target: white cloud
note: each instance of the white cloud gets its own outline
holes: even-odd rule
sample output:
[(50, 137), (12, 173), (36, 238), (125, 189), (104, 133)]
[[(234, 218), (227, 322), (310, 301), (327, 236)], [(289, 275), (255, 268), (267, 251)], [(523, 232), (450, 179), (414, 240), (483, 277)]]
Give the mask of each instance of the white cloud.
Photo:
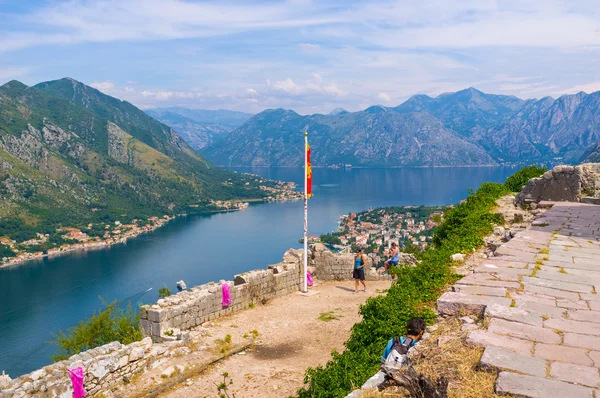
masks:
[(250, 98), (252, 99), (247, 99), (248, 102), (254, 103), (258, 103), (258, 100), (254, 98)]
[(301, 43), (297, 46), (306, 54), (308, 54), (313, 55), (319, 53), (321, 49), (320, 45), (316, 44), (308, 43)]
[(90, 86), (106, 94), (111, 94), (113, 91), (114, 87), (114, 83), (110, 81), (105, 81), (103, 82), (95, 82), (89, 83), (89, 87)]
[(248, 94), (252, 95), (256, 95), (257, 93), (257, 91), (256, 90), (251, 88), (247, 88), (246, 91)]
[(389, 95), (387, 93), (383, 92), (379, 92), (377, 98), (378, 96), (378, 99), (384, 102), (389, 102), (391, 99)]
[(299, 95), (322, 94), (334, 96), (344, 96), (348, 93), (341, 89), (334, 83), (322, 84), (322, 79), (316, 79), (313, 75), (314, 81), (308, 81), (304, 84), (296, 84), (290, 77), (282, 81), (277, 81), (271, 85), (273, 90), (284, 92), (291, 95)]
[(320, 74), (316, 73), (312, 73), (311, 76), (316, 80), (319, 82), (323, 81), (322, 80), (322, 76), (321, 78)]
[(31, 68), (25, 67), (0, 67), (0, 84), (5, 81), (21, 78), (31, 72)]

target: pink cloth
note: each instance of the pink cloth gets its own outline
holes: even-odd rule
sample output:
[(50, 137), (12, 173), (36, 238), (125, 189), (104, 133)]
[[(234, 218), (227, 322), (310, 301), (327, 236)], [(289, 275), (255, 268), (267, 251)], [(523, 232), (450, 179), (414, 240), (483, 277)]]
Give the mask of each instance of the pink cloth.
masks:
[(311, 276), (310, 272), (307, 271), (307, 285), (309, 286), (313, 286), (313, 280)]
[(230, 305), (232, 301), (230, 296), (230, 292), (229, 285), (226, 283), (225, 283), (221, 285), (222, 287), (222, 306), (225, 307), (229, 306)]
[(70, 374), (72, 383), (73, 391), (73, 398), (81, 398), (86, 396), (87, 394), (83, 387), (84, 383), (84, 375), (82, 367), (78, 367), (78, 368), (74, 370), (68, 369)]

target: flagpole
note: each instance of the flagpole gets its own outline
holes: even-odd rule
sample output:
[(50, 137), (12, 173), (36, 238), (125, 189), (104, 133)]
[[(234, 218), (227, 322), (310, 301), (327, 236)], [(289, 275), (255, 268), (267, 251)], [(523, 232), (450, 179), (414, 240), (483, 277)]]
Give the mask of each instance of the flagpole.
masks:
[(304, 254), (303, 258), (304, 260), (303, 267), (302, 292), (307, 293), (307, 279), (308, 257), (308, 241), (307, 237), (308, 213), (308, 209), (307, 204), (308, 200), (308, 193), (307, 188), (308, 180), (308, 150), (307, 152), (308, 144), (308, 132), (304, 132), (305, 143), (305, 147), (304, 151), (305, 155), (304, 185)]

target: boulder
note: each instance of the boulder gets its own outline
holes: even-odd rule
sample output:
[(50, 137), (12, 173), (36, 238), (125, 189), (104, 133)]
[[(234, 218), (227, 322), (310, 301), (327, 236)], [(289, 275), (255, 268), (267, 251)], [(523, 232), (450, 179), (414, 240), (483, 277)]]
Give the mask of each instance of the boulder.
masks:
[(187, 290), (187, 286), (185, 282), (182, 280), (181, 280), (177, 282), (177, 287), (179, 291), (183, 291)]
[(399, 255), (399, 264), (414, 266), (416, 266), (419, 262), (414, 255), (407, 253), (400, 252)]
[(456, 253), (451, 256), (451, 260), (455, 262), (459, 262), (461, 263), (465, 261), (465, 255), (461, 253)]

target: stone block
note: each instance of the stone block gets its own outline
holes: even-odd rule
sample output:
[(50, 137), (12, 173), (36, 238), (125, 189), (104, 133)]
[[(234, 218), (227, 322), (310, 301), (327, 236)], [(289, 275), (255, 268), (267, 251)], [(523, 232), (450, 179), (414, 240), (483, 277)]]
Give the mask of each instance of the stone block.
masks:
[(491, 303), (495, 303), (501, 305), (509, 306), (511, 302), (511, 299), (497, 297), (469, 295), (464, 293), (445, 292), (437, 301), (438, 312), (443, 315), (454, 315), (464, 312), (478, 315), (482, 313), (487, 305)]
[(533, 348), (533, 342), (530, 341), (508, 336), (500, 335), (487, 331), (481, 330), (476, 330), (469, 333), (467, 339), (467, 343), (483, 347), (493, 346), (505, 348), (517, 352), (527, 355), (529, 355)]
[(600, 324), (596, 323), (553, 318), (548, 320), (544, 321), (544, 327), (549, 328), (556, 329), (565, 332), (569, 332), (581, 334), (600, 336)]
[(540, 314), (528, 311), (524, 309), (504, 306), (493, 303), (488, 305), (485, 311), (485, 315), (489, 317), (503, 319), (509, 321), (518, 322), (534, 326), (542, 327), (542, 319)]
[(144, 356), (145, 350), (141, 347), (136, 347), (132, 349), (129, 355), (129, 361), (131, 362), (136, 361), (140, 359)]
[(500, 370), (505, 369), (517, 371), (521, 373), (528, 374), (534, 376), (544, 377), (546, 372), (546, 361), (538, 358), (533, 357), (498, 347), (487, 346), (481, 358), (480, 363), (483, 368), (494, 369)]
[(556, 379), (573, 383), (575, 383), (591, 387), (598, 387), (600, 382), (600, 376), (598, 368), (559, 362), (554, 362), (551, 366), (551, 376)]
[(551, 297), (568, 299), (574, 301), (580, 300), (578, 293), (574, 292), (560, 290), (553, 288), (545, 287), (532, 284), (524, 284), (525, 290), (526, 292)]
[(593, 391), (588, 388), (550, 379), (539, 377), (518, 374), (511, 372), (501, 372), (496, 382), (496, 394), (512, 394), (519, 396), (534, 398), (556, 398), (561, 397), (593, 398)]
[(594, 364), (593, 360), (586, 355), (587, 350), (580, 348), (575, 348), (566, 346), (538, 343), (535, 347), (535, 351), (534, 355), (539, 358), (551, 361), (557, 361), (571, 363), (586, 366), (593, 366)]
[(506, 297), (507, 289), (500, 287), (473, 286), (461, 285), (454, 285), (452, 289), (456, 292), (464, 293), (472, 295), (497, 296), (495, 297)]
[(511, 322), (500, 319), (494, 318), (489, 323), (488, 331), (498, 334), (502, 334), (533, 341), (551, 344), (559, 344), (561, 340), (560, 336), (552, 330), (516, 322)]
[(586, 285), (577, 283), (565, 282), (551, 280), (524, 276), (521, 282), (527, 285), (532, 285), (555, 289), (572, 292), (583, 293), (591, 293), (592, 289), (592, 285)]
[(147, 310), (148, 319), (150, 322), (157, 323), (162, 322), (163, 318), (163, 310), (159, 309), (154, 309), (152, 308)]
[(600, 351), (600, 337), (588, 335), (579, 334), (575, 333), (564, 333), (564, 345), (599, 351)]

